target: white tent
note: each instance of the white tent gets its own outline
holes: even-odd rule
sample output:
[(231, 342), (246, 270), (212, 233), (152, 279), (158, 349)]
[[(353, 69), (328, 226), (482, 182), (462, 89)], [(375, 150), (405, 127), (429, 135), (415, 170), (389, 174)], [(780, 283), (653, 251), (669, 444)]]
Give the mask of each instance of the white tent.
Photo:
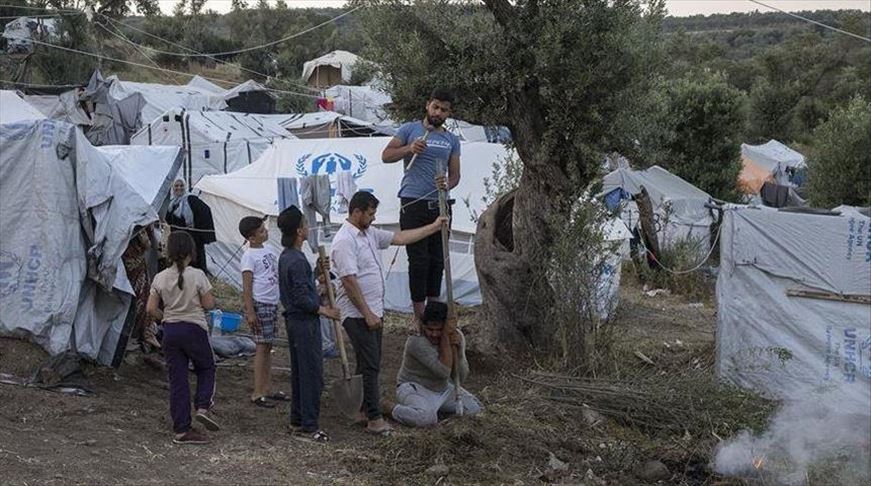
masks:
[(0, 124), (4, 124), (17, 122), (39, 120), (47, 118), (41, 112), (21, 98), (13, 91), (5, 90), (0, 90)]
[(205, 175), (230, 173), (255, 161), (275, 139), (295, 137), (279, 124), (274, 115), (258, 115), (216, 111), (187, 111), (175, 109), (167, 112), (139, 130), (131, 139), (131, 145), (171, 145), (183, 147), (184, 161), (181, 174), (190, 185), (195, 184)]
[(734, 383), (780, 399), (826, 401), (842, 413), (871, 415), (871, 288), (871, 219), (857, 212), (848, 212), (840, 216), (781, 211), (766, 208), (730, 207), (724, 213), (721, 240), (721, 267), (717, 283), (718, 318), (716, 363), (719, 375)]
[(335, 85), (324, 91), (327, 97), (332, 98), (335, 111), (346, 115), (377, 124), (392, 123), (385, 109), (386, 105), (392, 102), (390, 95), (372, 86)]
[[(617, 200), (640, 194), (642, 185), (647, 189), (653, 207), (655, 223), (661, 239), (660, 244), (666, 247), (680, 241), (691, 240), (698, 243), (699, 252), (706, 253), (710, 248), (708, 240), (711, 225), (714, 221), (710, 209), (704, 206), (712, 199), (708, 194), (677, 176), (658, 166), (653, 166), (645, 170), (618, 169), (606, 175), (603, 181), (603, 189), (599, 196)], [(635, 201), (623, 201), (622, 206), (622, 218), (628, 227), (634, 230), (638, 224), (638, 211)], [(622, 189), (622, 193), (614, 192)]]
[[(400, 205), (397, 195), (403, 173), (402, 164), (384, 164), (380, 154), (390, 139), (384, 138), (340, 139), (280, 140), (268, 149), (256, 163), (230, 174), (204, 177), (196, 187), (201, 191), (200, 197), (211, 206), (218, 243), (207, 246), (207, 250), (214, 263), (210, 263), (220, 278), (240, 286), (239, 253), (242, 240), (238, 233), (238, 220), (247, 215), (270, 216), (270, 244), (280, 249), (280, 234), (275, 221), (278, 210), (277, 177), (302, 177), (310, 174), (329, 173), (335, 189), (335, 171), (348, 170), (352, 172), (359, 190), (369, 190), (381, 201), (375, 225), (391, 230), (398, 230)], [(455, 299), (463, 305), (478, 305), (481, 299), (474, 262), (474, 236), (477, 228), (476, 216), (486, 208), (483, 199), (483, 178), (491, 176), (493, 162), (502, 162), (514, 153), (502, 145), (486, 143), (462, 144), (462, 175), (460, 184), (449, 195), (454, 199), (450, 249)], [(410, 311), (406, 254), (403, 248), (390, 248), (382, 253), (386, 285), (386, 308), (402, 311)], [(334, 224), (340, 224), (347, 215), (338, 213), (334, 205), (330, 220)], [(625, 239), (629, 234), (609, 231), (617, 239)]]
[(347, 84), (351, 80), (355, 66), (360, 59), (359, 56), (347, 51), (340, 50), (336, 50), (318, 58), (305, 62), (303, 66), (302, 79), (310, 86), (327, 87), (339, 84)]
[[(278, 248), (280, 235), (274, 222), (277, 211), (277, 177), (300, 177), (306, 174), (347, 169), (352, 171), (359, 189), (372, 191), (380, 201), (376, 225), (398, 231), (400, 206), (397, 194), (403, 171), (401, 164), (384, 164), (381, 160), (381, 152), (389, 139), (383, 138), (280, 140), (270, 147), (257, 162), (234, 173), (203, 178), (196, 187), (202, 191), (200, 196), (212, 209), (218, 243), (206, 247), (218, 268), (226, 267), (219, 277), (239, 281), (238, 254), (232, 255), (241, 242), (238, 232), (238, 220), (247, 215), (268, 215), (272, 217), (270, 240)], [(491, 175), (492, 163), (507, 156), (509, 152), (503, 146), (494, 144), (465, 144), (462, 148), (462, 176), (460, 185), (450, 194), (457, 201), (453, 208), (452, 239), (451, 243), (455, 298), (464, 305), (480, 304), (480, 296), (474, 264), (473, 243), (476, 224), (472, 215), (484, 209), (481, 192), (483, 178)], [(410, 309), (410, 296), (407, 285), (407, 263), (404, 249), (392, 248), (384, 251), (383, 258), (387, 280), (386, 302), (390, 309), (406, 310)], [(330, 221), (340, 222), (347, 216), (335, 212), (335, 207)], [(332, 166), (323, 162), (330, 157), (340, 162)]]
[[(168, 193), (168, 173), (178, 169), (177, 149), (133, 149), (129, 157), (91, 146), (80, 130), (67, 123), (43, 120), (0, 125), (0, 225), (5, 229), (0, 235), (0, 335), (30, 338), (53, 355), (72, 350), (101, 364), (117, 366), (123, 357), (132, 319), (128, 319), (132, 290), (120, 259), (136, 227), (157, 221), (154, 201), (146, 201), (141, 195)], [(143, 186), (135, 190), (128, 177), (152, 177), (163, 182), (163, 187)], [(118, 168), (118, 159), (134, 158), (142, 166), (136, 171)]]
[(806, 168), (805, 158), (802, 154), (775, 140), (771, 140), (763, 145), (755, 145), (741, 144), (742, 170), (738, 178), (738, 186), (746, 194), (758, 194), (764, 182), (770, 181), (779, 185), (796, 186), (791, 182), (790, 172), (801, 169)]

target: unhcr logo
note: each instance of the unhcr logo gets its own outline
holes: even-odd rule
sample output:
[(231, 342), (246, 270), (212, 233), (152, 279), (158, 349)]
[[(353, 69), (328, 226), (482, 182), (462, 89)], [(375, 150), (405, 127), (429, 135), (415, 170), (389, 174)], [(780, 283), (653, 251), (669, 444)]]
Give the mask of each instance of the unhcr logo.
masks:
[(354, 179), (360, 178), (367, 170), (368, 166), (367, 159), (363, 156), (359, 154), (353, 154), (354, 162), (350, 158), (338, 153), (328, 153), (322, 154), (312, 157), (313, 154), (309, 153), (304, 155), (297, 160), (296, 165), (296, 170), (299, 176), (306, 177), (310, 175), (325, 174), (331, 175), (340, 171), (352, 171)]

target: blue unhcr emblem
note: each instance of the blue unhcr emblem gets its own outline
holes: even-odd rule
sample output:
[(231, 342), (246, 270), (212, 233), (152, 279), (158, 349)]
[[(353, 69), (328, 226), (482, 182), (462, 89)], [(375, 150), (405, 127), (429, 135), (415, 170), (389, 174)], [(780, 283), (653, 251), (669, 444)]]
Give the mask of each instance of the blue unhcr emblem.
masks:
[(305, 177), (310, 175), (323, 174), (331, 175), (340, 171), (352, 171), (354, 179), (360, 178), (366, 171), (368, 167), (367, 159), (363, 156), (359, 154), (354, 154), (354, 158), (356, 162), (356, 169), (352, 160), (338, 153), (325, 153), (312, 158), (313, 154), (309, 153), (304, 155), (297, 160), (296, 165), (296, 171), (300, 176)]

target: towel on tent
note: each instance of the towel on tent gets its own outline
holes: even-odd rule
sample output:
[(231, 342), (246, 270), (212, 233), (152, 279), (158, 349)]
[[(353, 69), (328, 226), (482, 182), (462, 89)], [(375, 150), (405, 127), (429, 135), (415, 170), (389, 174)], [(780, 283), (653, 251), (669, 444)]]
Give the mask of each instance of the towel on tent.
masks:
[[(319, 233), (318, 228), (322, 228), (325, 237), (329, 236), (329, 219), (331, 208), (331, 192), (329, 176), (325, 174), (320, 175), (311, 175), (304, 178), (300, 181), (300, 187), (299, 191), (302, 205), (302, 209), (310, 228), (310, 232), (308, 240), (309, 245), (313, 252), (317, 251), (319, 239)], [(323, 219), (323, 225), (319, 226), (317, 223), (317, 214), (321, 215)]]
[(347, 213), (350, 200), (357, 189), (356, 183), (354, 181), (353, 174), (349, 171), (341, 171), (337, 173), (337, 186), (336, 190), (337, 202), (337, 213)]
[(296, 178), (288, 178), (280, 177), (277, 179), (278, 199), (277, 203), (278, 207), (278, 213), (293, 205), (300, 207), (299, 196), (298, 182)]

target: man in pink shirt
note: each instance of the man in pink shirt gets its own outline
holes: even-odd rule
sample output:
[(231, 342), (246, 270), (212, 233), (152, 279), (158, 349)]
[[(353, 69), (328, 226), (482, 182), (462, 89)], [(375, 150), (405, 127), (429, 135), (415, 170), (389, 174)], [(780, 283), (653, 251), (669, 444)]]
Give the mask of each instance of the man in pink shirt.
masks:
[(389, 433), (392, 429), (382, 416), (379, 406), (380, 395), (378, 385), (380, 368), (385, 286), (380, 251), (392, 245), (409, 245), (437, 232), (449, 221), (442, 216), (426, 226), (394, 233), (372, 227), (379, 202), (375, 196), (368, 192), (360, 191), (353, 195), (349, 204), (349, 216), (333, 239), (331, 250), (331, 264), (343, 287), (338, 296), (338, 305), (343, 318), (343, 326), (347, 332), (356, 354), (356, 373), (363, 375), (364, 399), (360, 419), (367, 422), (367, 432), (382, 435)]

